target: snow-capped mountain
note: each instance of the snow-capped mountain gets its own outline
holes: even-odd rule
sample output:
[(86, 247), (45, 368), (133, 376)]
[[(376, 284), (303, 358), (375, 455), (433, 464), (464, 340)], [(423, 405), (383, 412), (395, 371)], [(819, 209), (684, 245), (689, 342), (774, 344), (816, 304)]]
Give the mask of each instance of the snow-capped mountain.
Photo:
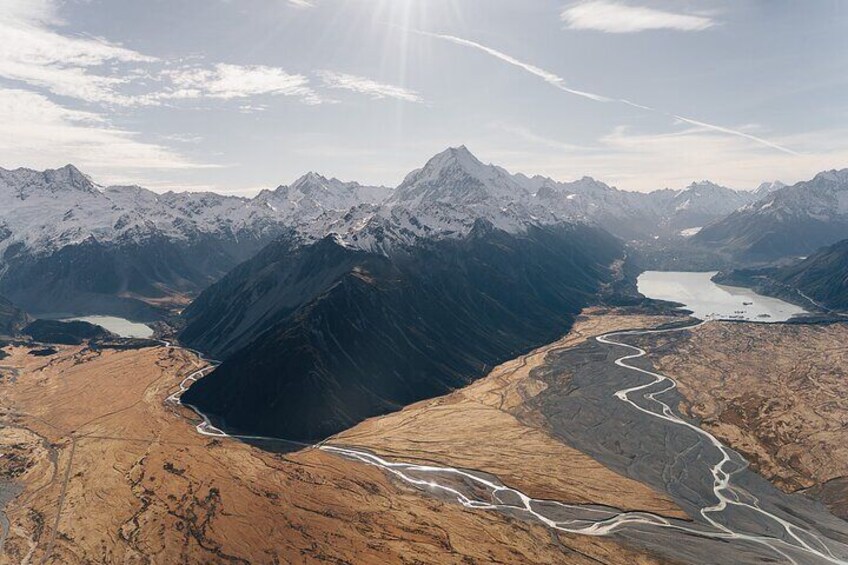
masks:
[(786, 184), (778, 180), (773, 181), (769, 181), (761, 183), (754, 192), (758, 199), (762, 198), (770, 194), (787, 186)]
[(692, 182), (686, 189), (677, 192), (666, 202), (663, 217), (664, 225), (675, 231), (691, 229), (702, 227), (726, 216), (736, 210), (755, 201), (758, 196), (752, 191), (736, 190), (718, 185), (709, 181)]
[(335, 234), (341, 243), (351, 247), (386, 253), (401, 247), (407, 248), (424, 239), (458, 238), (468, 234), (478, 220), (485, 220), (497, 228), (513, 233), (526, 229), (528, 225), (540, 223), (553, 223), (555, 219), (552, 215), (542, 221), (531, 212), (531, 195), (512, 175), (500, 167), (483, 164), (463, 146), (448, 149), (432, 158), (421, 168), (411, 172), (382, 205), (364, 204), (353, 208), (345, 214), (324, 214), (299, 231), (314, 242), (329, 234)]
[(806, 255), (817, 249), (848, 237), (848, 169), (820, 172), (812, 180), (781, 188), (768, 194), (763, 198), (736, 211), (724, 219), (703, 229), (692, 241), (705, 245), (718, 246), (739, 257), (752, 260), (765, 260), (794, 255)]
[(647, 194), (618, 190), (590, 177), (585, 177), (572, 182), (558, 182), (548, 178), (539, 183), (539, 177), (534, 177), (537, 187), (533, 196), (532, 209), (537, 217), (543, 217), (547, 214), (553, 215), (557, 220), (600, 225), (614, 234), (627, 240), (641, 238), (651, 234), (663, 212), (659, 201)]
[(423, 168), (413, 171), (407, 176), (388, 201), (387, 205), (401, 205), (414, 209), (434, 203), (446, 203), (459, 206), (481, 207), (486, 211), (492, 205), (519, 202), (526, 198), (527, 192), (510, 173), (497, 166), (482, 164), (464, 145), (456, 148), (449, 148), (430, 159)]
[(364, 186), (354, 182), (344, 182), (334, 178), (330, 179), (311, 171), (288, 186), (281, 186), (274, 190), (264, 190), (252, 201), (258, 204), (263, 204), (272, 210), (274, 217), (289, 224), (308, 224), (327, 212), (346, 211), (360, 204), (376, 204), (382, 202), (391, 194), (391, 190), (383, 187)]
[(103, 243), (141, 243), (148, 238), (163, 237), (172, 240), (188, 241), (203, 235), (262, 238), (276, 221), (274, 213), (256, 201), (210, 193), (174, 193), (158, 194), (137, 186), (99, 187), (72, 165), (60, 169), (41, 172), (24, 169), (0, 171), (0, 253), (25, 254), (32, 256), (47, 255), (69, 245), (77, 245), (91, 239)]
[(410, 173), (381, 206), (361, 205), (343, 215), (333, 214), (319, 216), (316, 221), (300, 230), (313, 242), (333, 232), (343, 244), (371, 251), (390, 252), (392, 248), (409, 246), (422, 239), (461, 237), (469, 233), (477, 220), (484, 219), (495, 227), (511, 233), (523, 231), (530, 225), (547, 225), (561, 223), (580, 223), (600, 226), (627, 240), (652, 236), (673, 212), (674, 191), (647, 194), (622, 191), (587, 176), (574, 182), (560, 182), (540, 176), (513, 175), (501, 167), (482, 163), (464, 146), (444, 150), (432, 158), (421, 168)]
[[(649, 193), (624, 192), (587, 176), (569, 183), (511, 173), (498, 166), (481, 162), (464, 146), (444, 150), (407, 176), (396, 189), (366, 186), (309, 173), (290, 184), (246, 198), (209, 193), (156, 193), (137, 186), (100, 187), (73, 166), (40, 172), (26, 169), (0, 170), (0, 291), (29, 311), (85, 310), (124, 311), (128, 302), (144, 311), (150, 303), (196, 293), (285, 232), (297, 244), (309, 244), (331, 235), (344, 246), (388, 255), (433, 239), (459, 239), (469, 234), (480, 221), (509, 233), (525, 232), (529, 227), (566, 223), (598, 226), (623, 239), (647, 241), (691, 235), (740, 208), (751, 211), (788, 191), (778, 183), (765, 183), (756, 191), (736, 191), (703, 180), (679, 191), (664, 189)], [(786, 208), (821, 216), (834, 209), (833, 197), (820, 197), (817, 204), (787, 201)]]
[(27, 169), (0, 170), (0, 290), (31, 312), (93, 311), (131, 313), (138, 317), (150, 315), (147, 301), (199, 291), (298, 222), (309, 222), (317, 215), (334, 210), (339, 214), (359, 202), (376, 200), (389, 191), (324, 178), (311, 173), (290, 186), (264, 192), (252, 199), (209, 193), (174, 193), (158, 194), (138, 186), (101, 187), (70, 164), (60, 169), (39, 172)]

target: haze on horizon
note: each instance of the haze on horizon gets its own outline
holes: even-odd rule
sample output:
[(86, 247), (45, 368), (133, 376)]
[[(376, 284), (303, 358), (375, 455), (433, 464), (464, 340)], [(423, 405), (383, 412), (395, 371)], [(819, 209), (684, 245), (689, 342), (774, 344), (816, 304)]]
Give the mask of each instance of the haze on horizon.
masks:
[(511, 2), (507, 0), (185, 0), (167, 3), (168, 10), (123, 0), (3, 0), (0, 28), (5, 39), (0, 54), (0, 167), (52, 168), (71, 162), (103, 184), (135, 183), (155, 189), (206, 189), (247, 194), (292, 180), (308, 170), (369, 184), (398, 185), (404, 175), (447, 146), (466, 144), (480, 158), (514, 171), (568, 180), (588, 175), (620, 188), (645, 191), (706, 179), (735, 188), (755, 188), (762, 180), (800, 181), (819, 171), (848, 166), (846, 82), (848, 6), (822, 0), (802, 4), (769, 2), (614, 0)]

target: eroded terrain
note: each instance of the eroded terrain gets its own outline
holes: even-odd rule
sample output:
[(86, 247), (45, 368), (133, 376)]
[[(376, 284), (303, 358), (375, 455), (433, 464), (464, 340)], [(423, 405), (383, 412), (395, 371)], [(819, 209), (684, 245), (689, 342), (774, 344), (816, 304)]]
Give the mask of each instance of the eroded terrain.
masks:
[[(27, 346), (7, 347), (0, 382), (0, 492), (19, 495), (4, 506), (10, 525), (0, 563), (164, 562), (337, 563), (559, 563), (788, 562), (769, 545), (715, 535), (697, 511), (705, 502), (698, 465), (716, 455), (707, 448), (696, 458), (695, 440), (619, 402), (614, 391), (646, 379), (612, 363), (626, 351), (597, 342), (596, 337), (616, 330), (658, 327), (680, 319), (632, 312), (592, 310), (561, 340), (495, 368), (487, 377), (464, 389), (361, 424), (329, 440), (322, 449), (308, 448), (289, 454), (270, 453), (235, 440), (198, 435), (194, 412), (166, 401), (185, 377), (204, 365), (195, 355), (180, 349), (156, 347), (125, 351), (62, 347), (53, 355), (35, 356)], [(829, 365), (842, 363), (845, 326), (769, 326), (711, 323), (691, 331), (626, 339), (650, 349), (657, 368), (681, 382), (675, 402), (683, 414), (704, 418), (703, 425), (787, 492), (804, 488), (840, 509), (844, 437), (837, 423), (845, 414), (845, 382)], [(454, 486), (473, 499), (515, 498), (514, 491), (533, 499), (540, 514), (582, 526), (572, 518), (580, 509), (633, 519), (603, 536), (570, 533), (522, 513), (457, 504), (456, 497), (425, 482)], [(748, 470), (741, 486), (823, 528), (825, 539), (845, 540), (845, 526), (802, 494), (784, 495)], [(332, 449), (350, 448), (403, 465), (406, 474), (427, 479), (419, 486)], [(754, 393), (787, 404), (796, 390), (806, 391), (790, 410), (759, 409), (740, 419), (736, 406)], [(495, 496), (443, 469), (458, 469), (506, 488)], [(750, 363), (744, 386), (730, 367), (736, 354)], [(799, 371), (824, 346), (817, 370)], [(797, 440), (811, 459), (786, 455)], [(774, 385), (760, 382), (755, 371), (774, 371)], [(761, 350), (776, 335), (784, 353)], [(765, 444), (780, 429), (784, 445)], [(756, 440), (769, 458), (746, 446)], [(809, 352), (809, 360), (791, 352), (797, 346)], [(805, 405), (818, 419), (802, 415)]]
[[(192, 353), (161, 347), (130, 351), (94, 351), (81, 347), (61, 347), (54, 356), (32, 356), (28, 347), (13, 347), (4, 365), (18, 368), (18, 377), (0, 380), (3, 425), (0, 436), (4, 450), (0, 472), (24, 489), (4, 510), (11, 524), (2, 563), (162, 562), (345, 563), (425, 562), (654, 563), (657, 558), (607, 538), (551, 534), (544, 526), (498, 513), (469, 511), (451, 502), (426, 496), (376, 469), (315, 448), (280, 456), (233, 440), (204, 437), (195, 432), (196, 417), (188, 410), (164, 402), (184, 378), (202, 364)], [(605, 500), (680, 516), (673, 502), (639, 483), (615, 475), (574, 450), (553, 445), (555, 457), (573, 458), (574, 481), (558, 478), (559, 462), (548, 457), (548, 478), (529, 479), (528, 488), (540, 494), (573, 501)], [(490, 450), (488, 458), (503, 466), (519, 469), (523, 455), (518, 442), (524, 437), (546, 447), (552, 444), (538, 432), (512, 430), (499, 424), (494, 431), (508, 431), (502, 441), (515, 444), (515, 451), (505, 457)], [(475, 434), (488, 436), (493, 450), (499, 441), (482, 427)], [(508, 418), (493, 407), (494, 420)], [(497, 396), (498, 384), (485, 393)]]
[(848, 517), (848, 364), (848, 323), (771, 325), (716, 322), (672, 339), (662, 336), (645, 340), (656, 368), (677, 380), (685, 401), (683, 409), (700, 420), (702, 425), (746, 457), (758, 472), (786, 492), (804, 490), (829, 504), (837, 515)]

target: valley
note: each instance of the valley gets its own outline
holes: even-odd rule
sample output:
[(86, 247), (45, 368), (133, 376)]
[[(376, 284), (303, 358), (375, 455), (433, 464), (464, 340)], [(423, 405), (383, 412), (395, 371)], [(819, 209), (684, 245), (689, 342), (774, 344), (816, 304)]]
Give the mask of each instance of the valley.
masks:
[[(22, 491), (4, 507), (11, 526), (0, 562), (59, 563), (102, 561), (156, 562), (165, 554), (184, 562), (405, 562), (494, 562), (586, 563), (761, 562), (834, 563), (846, 558), (847, 526), (813, 502), (818, 497), (839, 513), (833, 486), (843, 476), (839, 417), (845, 380), (831, 371), (844, 365), (844, 349), (825, 346), (842, 342), (844, 325), (709, 323), (695, 327), (683, 315), (631, 308), (585, 310), (565, 337), (499, 366), (477, 382), (438, 398), (419, 402), (392, 414), (369, 419), (318, 445), (278, 454), (231, 438), (197, 434), (195, 413), (168, 400), (184, 379), (204, 366), (191, 351), (161, 346), (127, 350), (62, 347), (52, 357), (31, 356), (29, 346), (7, 346), (0, 384), (4, 454), (0, 471)], [(733, 354), (762, 371), (789, 375), (816, 396), (799, 399), (796, 405), (832, 406), (833, 434), (816, 433), (810, 463), (799, 465), (791, 447), (769, 443), (775, 425), (827, 428), (794, 409), (771, 421), (773, 411), (749, 410), (739, 417), (738, 401), (750, 405), (742, 386), (729, 387), (699, 375), (725, 374), (715, 361)], [(640, 345), (657, 368), (681, 384), (674, 392), (661, 384), (641, 391), (652, 379), (614, 363), (633, 352), (613, 342)], [(780, 490), (745, 468), (744, 460), (732, 451), (718, 476), (700, 468), (722, 453), (706, 441), (708, 432), (737, 451)], [(788, 373), (783, 364), (808, 349), (834, 351), (809, 373)], [(725, 472), (731, 507), (706, 514), (715, 501), (710, 485)], [(706, 400), (728, 390), (740, 391), (739, 401), (728, 398), (728, 408), (718, 411)], [(774, 402), (796, 402), (778, 380), (764, 392)], [(635, 330), (670, 326), (673, 332), (643, 334)], [(755, 500), (760, 518), (744, 509), (748, 500)], [(662, 421), (679, 410), (685, 420)], [(660, 400), (668, 407), (659, 412), (650, 405)], [(621, 407), (623, 393), (635, 404)], [(832, 374), (824, 384), (816, 374)]]
[(477, 0), (186, 0), (152, 3), (127, 0), (3, 0), (0, 12), (0, 250), (0, 565), (848, 565), (848, 98), (843, 94), (848, 12), (841, 3), (615, 0), (536, 2)]

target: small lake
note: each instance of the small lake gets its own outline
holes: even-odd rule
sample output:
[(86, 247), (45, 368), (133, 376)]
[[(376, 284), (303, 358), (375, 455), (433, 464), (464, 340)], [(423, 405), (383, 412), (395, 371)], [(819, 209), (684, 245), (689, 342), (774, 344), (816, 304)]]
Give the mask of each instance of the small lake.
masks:
[(65, 318), (62, 321), (82, 321), (101, 326), (111, 332), (125, 338), (151, 338), (154, 334), (153, 329), (144, 324), (134, 322), (121, 318), (110, 316), (93, 315), (81, 317)]
[(700, 319), (712, 318), (746, 320), (761, 322), (781, 322), (806, 312), (803, 308), (778, 299), (760, 295), (750, 289), (716, 284), (710, 280), (717, 272), (670, 272), (648, 271), (638, 277), (638, 291), (649, 298), (676, 302), (684, 304), (686, 309), (693, 311), (693, 316)]

